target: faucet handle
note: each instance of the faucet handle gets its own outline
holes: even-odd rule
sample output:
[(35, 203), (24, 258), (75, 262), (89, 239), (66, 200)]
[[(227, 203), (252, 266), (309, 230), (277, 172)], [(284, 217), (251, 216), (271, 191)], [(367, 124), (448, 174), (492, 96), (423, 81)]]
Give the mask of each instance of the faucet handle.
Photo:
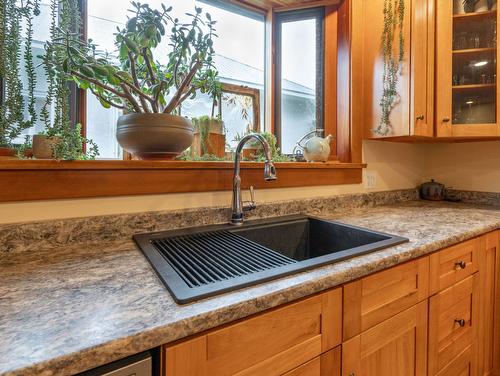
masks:
[(249, 189), (250, 195), (250, 201), (246, 201), (243, 203), (247, 204), (243, 206), (243, 210), (246, 211), (250, 211), (256, 209), (256, 206), (254, 192), (254, 187), (252, 186), (251, 185)]

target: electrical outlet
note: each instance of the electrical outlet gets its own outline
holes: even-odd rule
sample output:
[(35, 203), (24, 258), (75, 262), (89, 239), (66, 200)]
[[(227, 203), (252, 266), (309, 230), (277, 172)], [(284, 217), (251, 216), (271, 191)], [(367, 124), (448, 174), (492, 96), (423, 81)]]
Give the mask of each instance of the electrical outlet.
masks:
[(376, 188), (377, 184), (377, 173), (374, 171), (369, 171), (365, 170), (364, 183), (364, 187), (367, 189), (372, 189)]

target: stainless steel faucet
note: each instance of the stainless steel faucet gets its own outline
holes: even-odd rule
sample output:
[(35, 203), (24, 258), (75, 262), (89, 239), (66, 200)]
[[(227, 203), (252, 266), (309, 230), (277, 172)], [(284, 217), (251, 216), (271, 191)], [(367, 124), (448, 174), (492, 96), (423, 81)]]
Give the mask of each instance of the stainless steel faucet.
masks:
[(264, 166), (264, 177), (265, 181), (271, 181), (277, 179), (275, 167), (272, 160), (272, 156), (269, 144), (264, 137), (259, 134), (249, 134), (241, 139), (236, 149), (235, 156), (233, 183), (232, 214), (230, 223), (234, 225), (239, 225), (243, 224), (244, 216), (244, 212), (252, 210), (256, 208), (256, 205), (254, 199), (254, 192), (253, 187), (250, 187), (251, 201), (245, 206), (242, 200), (241, 189), (240, 164), (242, 156), (242, 150), (245, 144), (252, 139), (259, 141), (262, 145), (264, 152), (265, 159)]

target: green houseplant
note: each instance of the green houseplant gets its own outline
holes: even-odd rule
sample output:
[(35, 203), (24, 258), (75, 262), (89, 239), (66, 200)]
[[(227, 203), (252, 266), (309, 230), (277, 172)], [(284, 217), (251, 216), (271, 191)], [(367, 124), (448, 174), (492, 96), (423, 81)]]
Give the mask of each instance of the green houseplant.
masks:
[(223, 158), (225, 155), (225, 138), (223, 121), (220, 117), (202, 116), (197, 118), (193, 118), (192, 121), (195, 132), (194, 141), (192, 145), (192, 152), (199, 157), (206, 155), (213, 155), (219, 158)]
[[(33, 136), (33, 156), (38, 159), (62, 159), (66, 160), (87, 159), (94, 159), (98, 154), (97, 146), (90, 140), (83, 137), (81, 133), (81, 125), (72, 123), (70, 116), (70, 104), (69, 99), (71, 94), (68, 85), (66, 74), (62, 67), (67, 54), (52, 42), (65, 38), (68, 46), (72, 48), (78, 48), (80, 43), (80, 30), (81, 20), (78, 0), (51, 0), (49, 4), (51, 17), (50, 26), (50, 41), (46, 43), (44, 53), (41, 57), (48, 85), (47, 96), (39, 117), (45, 125), (44, 131)], [(61, 30), (69, 31), (68, 35)]]
[[(404, 31), (405, 4), (404, 0), (384, 0), (384, 9), (383, 7), (384, 23), (383, 32), (381, 38), (381, 46), (383, 57), (382, 95), (379, 103), (381, 110), (381, 118), (378, 125), (374, 130), (375, 134), (381, 136), (389, 136), (393, 131), (393, 126), (391, 122), (391, 116), (392, 110), (400, 103), (400, 96), (397, 90), (404, 60), (404, 50), (405, 46)], [(393, 48), (396, 41), (398, 44), (398, 48)]]
[[(149, 5), (131, 1), (132, 10), (125, 27), (117, 31), (115, 43), (119, 51), (118, 61), (109, 55), (98, 53), (96, 47), (91, 41), (83, 42), (77, 47), (71, 45), (71, 33), (66, 33), (64, 37), (56, 40), (52, 47), (67, 54), (62, 66), (69, 80), (74, 81), (80, 88), (91, 91), (105, 108), (115, 107), (126, 112), (118, 119), (117, 138), (121, 146), (136, 157), (142, 159), (173, 159), (191, 145), (193, 138), (193, 129), (189, 120), (180, 116), (180, 106), (185, 100), (195, 97), (198, 92), (211, 94), (217, 80), (217, 72), (213, 66), (213, 38), (215, 34), (214, 23), (209, 14), (202, 15), (202, 9), (196, 6), (194, 14), (186, 14), (191, 19), (184, 24), (171, 16), (172, 7), (162, 6), (162, 10), (152, 9)], [(170, 48), (167, 64), (161, 64), (156, 60), (154, 54), (167, 34)]]
[[(39, 0), (28, 0), (21, 2), (14, 0), (5, 0), (0, 3), (0, 18), (2, 22), (0, 28), (0, 44), (2, 52), (0, 56), (0, 75), (3, 79), (4, 89), (4, 96), (0, 108), (0, 156), (11, 156), (15, 155), (12, 143), (25, 130), (29, 128), (36, 122), (37, 116), (35, 105), (34, 91), (36, 84), (36, 77), (32, 51), (33, 25), (33, 18), (40, 14)], [(26, 85), (23, 85), (21, 77), (23, 69), (26, 73)], [(26, 104), (29, 118), (25, 118), (24, 111)], [(27, 92), (27, 100), (23, 97), (23, 92)], [(25, 34), (21, 33), (25, 24)], [(25, 40), (23, 47), (23, 36)]]

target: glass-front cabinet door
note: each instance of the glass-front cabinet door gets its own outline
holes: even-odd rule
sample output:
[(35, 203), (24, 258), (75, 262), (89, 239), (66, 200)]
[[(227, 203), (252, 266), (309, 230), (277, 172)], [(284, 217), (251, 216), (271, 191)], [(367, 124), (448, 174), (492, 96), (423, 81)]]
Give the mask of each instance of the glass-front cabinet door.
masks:
[(438, 137), (491, 137), (500, 136), (499, 117), (499, 101), (497, 89), (497, 78), (498, 70), (497, 59), (498, 55), (497, 46), (497, 0), (436, 0), (436, 21), (436, 120)]

